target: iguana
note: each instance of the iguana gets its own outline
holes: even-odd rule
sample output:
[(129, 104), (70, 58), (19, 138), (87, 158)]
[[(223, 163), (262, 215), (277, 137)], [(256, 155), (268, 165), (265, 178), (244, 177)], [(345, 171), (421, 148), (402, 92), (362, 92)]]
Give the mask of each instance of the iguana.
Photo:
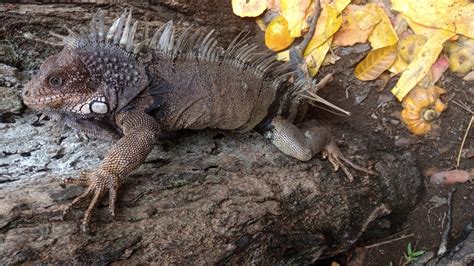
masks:
[(317, 127), (302, 131), (293, 124), (297, 117), (304, 115), (306, 104), (304, 79), (297, 76), (292, 65), (276, 61), (273, 53), (260, 50), (255, 44), (250, 44), (244, 34), (239, 34), (226, 49), (219, 47), (211, 32), (207, 33), (186, 29), (175, 39), (172, 21), (164, 24), (152, 37), (148, 36), (149, 28), (145, 26), (142, 42), (135, 42), (138, 21), (132, 22), (131, 9), (117, 18), (106, 33), (104, 29), (104, 12), (98, 11), (92, 20), (88, 34), (78, 34), (72, 31), (63, 39), (64, 48), (61, 52), (46, 59), (39, 71), (27, 84), (23, 92), (23, 100), (28, 107), (41, 111), (90, 137), (109, 139), (118, 139), (109, 151), (98, 169), (78, 178), (65, 179), (64, 183), (82, 184), (88, 187), (84, 193), (73, 200), (65, 212), (82, 200), (93, 197), (82, 220), (83, 231), (88, 228), (92, 212), (103, 195), (109, 193), (109, 212), (114, 217), (118, 190), (121, 180), (144, 162), (161, 133), (183, 129), (197, 130), (207, 128), (240, 131), (255, 130), (260, 133), (282, 152), (301, 161), (307, 161), (323, 150), (335, 167), (340, 167), (349, 175), (346, 164), (359, 170), (371, 173), (368, 169), (355, 165), (345, 158), (337, 147), (328, 129)]

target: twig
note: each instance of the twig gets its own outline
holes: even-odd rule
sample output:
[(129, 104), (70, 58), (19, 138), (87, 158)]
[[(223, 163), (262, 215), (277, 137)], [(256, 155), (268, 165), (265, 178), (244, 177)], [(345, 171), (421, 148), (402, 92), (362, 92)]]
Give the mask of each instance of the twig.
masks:
[(472, 115), (469, 123), (465, 133), (460, 147), (458, 153), (456, 163), (456, 168), (459, 168), (462, 150), (464, 146), (466, 140), (474, 119), (474, 112), (468, 105), (463, 102), (459, 102), (455, 100), (452, 101), (452, 102), (461, 108), (468, 112)]
[(319, 89), (324, 88), (327, 83), (331, 82), (334, 78), (332, 73), (330, 73), (328, 74), (319, 81), (316, 86)]
[(457, 157), (456, 164), (456, 168), (459, 168), (461, 156), (462, 150), (464, 148), (465, 142), (466, 140), (471, 127), (474, 120), (474, 113), (471, 117), (470, 121), (466, 130), (460, 146)]
[(320, 102), (342, 113), (346, 115), (346, 116), (350, 116), (351, 114), (351, 113), (331, 103), (320, 97), (316, 94), (308, 90), (305, 91), (306, 94), (299, 94), (303, 97), (310, 99), (314, 101)]
[(412, 234), (401, 236), (397, 238), (392, 239), (370, 245), (365, 246), (366, 249), (368, 249), (376, 247), (387, 244), (397, 241), (407, 238), (412, 237), (414, 236), (413, 232)]
[(469, 108), (470, 107), (465, 104), (466, 103), (455, 101), (457, 100), (453, 100), (452, 102), (457, 105), (461, 108), (473, 115), (474, 115), (474, 111)]
[(453, 188), (449, 194), (448, 197), (448, 201), (447, 203), (448, 207), (447, 216), (447, 224), (442, 236), (440, 245), (437, 253), (438, 257), (440, 257), (446, 253), (447, 249), (447, 245), (449, 234), (451, 230), (452, 224), (452, 209), (453, 195), (457, 188)]

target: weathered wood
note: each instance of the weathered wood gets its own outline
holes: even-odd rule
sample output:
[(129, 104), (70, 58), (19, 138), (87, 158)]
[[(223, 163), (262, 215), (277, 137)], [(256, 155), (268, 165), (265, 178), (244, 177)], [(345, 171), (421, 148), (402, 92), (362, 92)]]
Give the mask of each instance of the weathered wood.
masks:
[[(109, 219), (106, 206), (99, 207), (93, 219), (91, 236), (82, 235), (78, 227), (83, 210), (74, 210), (65, 221), (61, 221), (61, 208), (82, 190), (73, 187), (63, 190), (51, 177), (56, 173), (50, 173), (44, 178), (32, 183), (2, 188), (0, 203), (0, 256), (8, 263), (32, 261), (106, 263), (121, 260), (128, 262), (208, 263), (228, 262), (267, 263), (309, 262), (321, 255), (330, 255), (350, 248), (365, 230), (368, 223), (390, 212), (395, 221), (402, 221), (404, 211), (412, 208), (421, 185), (419, 174), (409, 153), (397, 158), (386, 154), (385, 161), (376, 164), (376, 170), (381, 172), (381, 176), (367, 177), (357, 176), (355, 182), (349, 183), (342, 174), (333, 174), (328, 163), (317, 160), (303, 163), (282, 155), (257, 135), (231, 136), (213, 140), (211, 131), (177, 138), (178, 144), (168, 144), (169, 153), (156, 149), (144, 167), (134, 176), (127, 179), (123, 185), (119, 202), (118, 216), (114, 222)], [(84, 154), (97, 152), (92, 145)]]

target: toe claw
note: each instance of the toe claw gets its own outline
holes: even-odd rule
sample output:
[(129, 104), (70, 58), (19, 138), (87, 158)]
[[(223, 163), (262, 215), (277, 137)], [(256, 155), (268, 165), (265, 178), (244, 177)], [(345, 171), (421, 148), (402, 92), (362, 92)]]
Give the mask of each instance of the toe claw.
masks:
[(75, 198), (63, 211), (63, 219), (76, 204), (92, 196), (92, 198), (84, 214), (81, 226), (81, 230), (86, 234), (89, 230), (89, 226), (93, 210), (95, 209), (103, 195), (107, 192), (109, 193), (109, 198), (110, 202), (109, 209), (111, 215), (115, 218), (115, 208), (118, 188), (119, 186), (119, 177), (98, 171), (91, 173), (81, 173), (80, 178), (66, 178), (61, 181), (61, 185), (72, 184), (88, 185), (87, 191)]
[(96, 207), (103, 193), (103, 189), (99, 188), (97, 188), (94, 193), (95, 193), (93, 198), (88, 207), (85, 213), (82, 224), (87, 230), (90, 222), (91, 216), (93, 211)]
[(336, 172), (340, 167), (351, 182), (354, 178), (350, 172), (348, 166), (359, 171), (367, 173), (372, 175), (376, 174), (375, 172), (362, 166), (355, 164), (351, 160), (347, 159), (337, 146), (333, 140), (325, 147), (325, 151), (324, 153), (327, 157), (333, 166)]

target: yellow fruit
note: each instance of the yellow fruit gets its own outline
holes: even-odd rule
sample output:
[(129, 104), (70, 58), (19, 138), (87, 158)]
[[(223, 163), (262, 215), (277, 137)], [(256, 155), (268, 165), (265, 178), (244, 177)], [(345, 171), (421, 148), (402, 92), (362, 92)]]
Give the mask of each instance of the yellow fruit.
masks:
[(474, 48), (464, 47), (454, 52), (449, 55), (449, 69), (454, 72), (463, 73), (465, 73), (470, 72), (473, 66), (474, 54)]
[(457, 41), (447, 41), (444, 45), (444, 49), (448, 54), (454, 53), (460, 49), (461, 47)]
[(288, 28), (288, 24), (286, 20), (283, 16), (278, 16), (271, 21), (267, 28), (265, 32), (265, 43), (267, 47), (275, 51), (279, 51), (284, 49), (288, 47), (292, 43), (294, 39), (290, 36), (290, 32)]
[(448, 107), (439, 99), (440, 95), (446, 93), (446, 91), (440, 87), (434, 86), (427, 89), (418, 86), (413, 89), (410, 92), (403, 100), (402, 105), (404, 109), (402, 110), (401, 117), (402, 122), (406, 125), (409, 131), (416, 135), (423, 136), (432, 130), (432, 122)]
[(464, 47), (457, 50), (456, 50), (449, 55), (450, 69), (451, 71), (459, 73), (466, 73), (470, 72), (473, 68), (474, 64), (473, 59), (474, 61), (474, 48), (466, 47)]
[(264, 12), (267, 7), (267, 4), (265, 0), (232, 0), (232, 6), (234, 14), (241, 17), (256, 17), (260, 15)]
[(413, 35), (408, 35), (399, 41), (398, 48), (398, 52), (401, 58), (408, 63), (412, 62), (416, 57), (419, 53), (421, 49), (424, 45), (426, 43), (427, 39), (425, 36), (417, 34), (411, 34)]
[(469, 47), (474, 48), (474, 39), (468, 38), (461, 35), (458, 39), (458, 41), (456, 41), (460, 44), (458, 45), (465, 47)]

